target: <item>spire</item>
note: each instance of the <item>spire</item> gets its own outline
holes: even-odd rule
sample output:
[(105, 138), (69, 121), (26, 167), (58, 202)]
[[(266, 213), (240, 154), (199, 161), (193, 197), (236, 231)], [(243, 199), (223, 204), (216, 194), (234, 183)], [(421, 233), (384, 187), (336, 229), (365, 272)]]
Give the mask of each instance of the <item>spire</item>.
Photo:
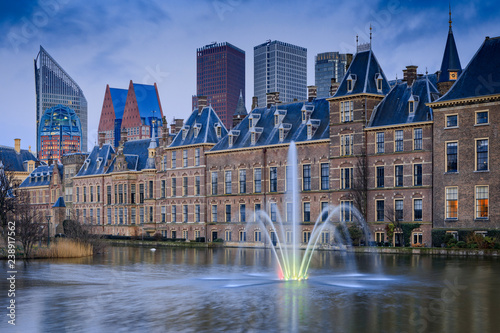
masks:
[(449, 33), (452, 33), (452, 24), (451, 9), (451, 1), (449, 4)]
[(462, 71), (458, 53), (456, 46), (452, 29), (451, 8), (451, 4), (449, 7), (449, 32), (447, 38), (445, 49), (443, 56), (440, 72), (439, 78), (438, 82), (453, 82), (457, 80)]
[(371, 50), (372, 36), (372, 26), (370, 22), (370, 48)]
[(155, 161), (157, 144), (156, 140), (155, 129), (155, 119), (153, 119), (152, 124), (152, 134), (150, 142), (148, 149), (148, 160), (147, 158), (145, 169), (155, 169)]
[(240, 88), (240, 93), (236, 108), (233, 116), (242, 116), (242, 118), (246, 117), (248, 113), (246, 109), (242, 94), (242, 90)]

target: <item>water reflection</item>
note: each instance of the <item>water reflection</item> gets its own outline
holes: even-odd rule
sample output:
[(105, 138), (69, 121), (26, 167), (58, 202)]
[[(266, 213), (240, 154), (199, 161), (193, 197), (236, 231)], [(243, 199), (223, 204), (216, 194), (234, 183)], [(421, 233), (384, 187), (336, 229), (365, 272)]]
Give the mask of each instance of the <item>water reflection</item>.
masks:
[[(370, 331), (401, 332), (492, 332), (499, 325), (500, 267), (496, 258), (446, 258), (426, 256), (405, 256), (373, 254), (355, 256), (358, 270), (351, 272), (342, 253), (322, 251), (315, 253), (312, 261), (309, 280), (284, 282), (277, 279), (271, 251), (251, 249), (235, 249), (159, 248), (154, 252), (147, 248), (113, 247), (104, 255), (91, 258), (34, 261), (18, 265), (16, 303), (19, 304), (17, 322), (14, 332), (51, 332), (148, 331), (152, 332), (179, 331), (264, 331), (268, 332), (337, 331), (363, 332)], [(0, 324), (0, 332), (12, 331), (4, 319)], [(7, 296), (4, 291), (0, 295), (0, 304), (6, 304)], [(8, 290), (4, 277), (0, 283), (2, 291)], [(6, 272), (6, 262), (1, 262), (1, 271)]]

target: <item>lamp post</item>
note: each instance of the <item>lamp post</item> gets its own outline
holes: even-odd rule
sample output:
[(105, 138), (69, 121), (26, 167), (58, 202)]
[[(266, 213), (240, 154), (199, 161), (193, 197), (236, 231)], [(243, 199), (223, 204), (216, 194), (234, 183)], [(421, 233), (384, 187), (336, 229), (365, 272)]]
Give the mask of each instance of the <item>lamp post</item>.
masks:
[(47, 247), (50, 248), (50, 220), (51, 216), (50, 215), (46, 215), (47, 222), (48, 228), (48, 234)]

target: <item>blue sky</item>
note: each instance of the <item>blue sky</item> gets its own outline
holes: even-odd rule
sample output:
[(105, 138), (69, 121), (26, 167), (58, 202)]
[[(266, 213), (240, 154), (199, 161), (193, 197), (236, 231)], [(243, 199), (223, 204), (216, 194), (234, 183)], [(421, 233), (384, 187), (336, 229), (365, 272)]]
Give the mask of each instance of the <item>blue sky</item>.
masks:
[[(1, 103), (0, 144), (13, 146), (13, 138), (22, 138), (22, 148), (35, 147), (35, 95), (33, 61), (42, 45), (75, 80), (83, 90), (88, 102), (89, 122), (89, 148), (97, 141), (97, 130), (106, 84), (116, 88), (127, 88), (129, 81), (148, 84), (157, 83), (163, 109), (169, 123), (173, 117), (186, 119), (191, 111), (191, 96), (196, 93), (196, 49), (212, 42), (229, 42), (246, 51), (246, 104), (248, 109), (253, 95), (253, 47), (269, 39), (291, 43), (308, 48), (308, 85), (314, 84), (314, 57), (317, 53), (330, 51), (355, 52), (355, 35), (367, 39), (370, 23), (373, 27), (372, 47), (388, 79), (400, 77), (406, 65), (418, 65), (418, 73), (434, 73), (440, 66), (448, 30), (448, 1), (391, 0), (387, 1), (295, 1), (226, 0), (154, 1), (111, 0), (105, 1), (49, 0), (31, 1), (0, 1), (0, 99)], [(500, 7), (496, 0), (451, 1), (454, 33), (462, 66), (465, 67), (486, 36), (500, 36)]]

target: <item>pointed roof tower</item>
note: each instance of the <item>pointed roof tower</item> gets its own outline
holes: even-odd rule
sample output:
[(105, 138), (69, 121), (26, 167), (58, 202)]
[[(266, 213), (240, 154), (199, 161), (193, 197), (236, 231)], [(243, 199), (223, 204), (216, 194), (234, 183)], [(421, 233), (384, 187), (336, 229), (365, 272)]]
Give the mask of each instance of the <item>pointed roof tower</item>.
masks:
[(438, 82), (438, 87), (441, 93), (444, 94), (458, 78), (462, 71), (462, 69), (452, 29), (451, 7), (450, 5), (449, 14), (449, 30), (444, 53), (440, 71)]
[(240, 88), (240, 93), (238, 101), (237, 106), (233, 115), (233, 122), (232, 126), (233, 128), (237, 126), (248, 114), (247, 109), (246, 109), (242, 94), (242, 90)]
[(153, 120), (152, 134), (150, 142), (148, 149), (148, 158), (146, 164), (146, 169), (155, 169), (155, 161), (157, 144), (155, 132), (155, 121)]

